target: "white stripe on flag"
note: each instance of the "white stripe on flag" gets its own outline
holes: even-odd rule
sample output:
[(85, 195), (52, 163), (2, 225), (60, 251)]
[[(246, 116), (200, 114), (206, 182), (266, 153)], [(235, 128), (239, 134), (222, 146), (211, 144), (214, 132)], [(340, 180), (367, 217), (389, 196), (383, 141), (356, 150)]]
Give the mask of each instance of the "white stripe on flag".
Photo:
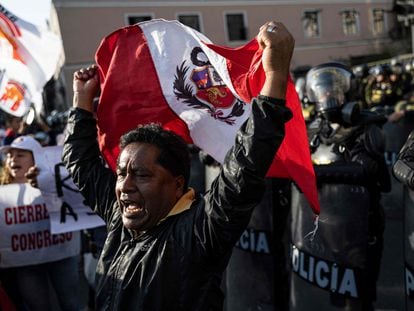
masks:
[[(171, 108), (187, 125), (194, 143), (221, 163), (232, 145), (237, 131), (250, 114), (250, 105), (243, 105), (244, 112), (239, 116), (232, 117), (234, 124), (229, 124), (218, 118), (214, 118), (208, 110), (192, 106), (177, 97), (174, 88), (174, 82), (177, 78), (177, 71), (182, 65), (188, 68), (185, 75), (185, 85), (191, 87), (193, 95), (198, 91), (197, 85), (190, 77), (194, 70), (200, 70), (200, 66), (193, 64), (191, 60), (191, 54), (195, 47), (200, 47), (208, 56), (209, 61), (216, 66), (215, 69), (222, 80), (226, 82), (234, 97), (236, 96), (228, 73), (225, 59), (206, 47), (201, 41), (210, 42), (208, 38), (192, 29), (174, 21), (156, 19), (138, 24), (141, 28), (145, 36), (156, 70), (165, 99)], [(211, 105), (216, 113), (228, 116), (231, 112), (233, 106), (216, 109)], [(203, 104), (208, 105), (204, 100)]]

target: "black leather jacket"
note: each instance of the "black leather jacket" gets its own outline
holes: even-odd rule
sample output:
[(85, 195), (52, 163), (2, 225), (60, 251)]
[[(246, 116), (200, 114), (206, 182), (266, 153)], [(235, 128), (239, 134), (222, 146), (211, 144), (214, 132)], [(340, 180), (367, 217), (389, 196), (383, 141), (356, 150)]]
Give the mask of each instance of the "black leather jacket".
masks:
[(120, 211), (115, 195), (116, 176), (111, 170), (105, 167), (100, 155), (96, 138), (96, 122), (91, 113), (78, 109), (73, 109), (69, 115), (68, 132), (64, 147), (63, 160), (73, 179), (88, 203), (106, 221), (108, 234), (97, 268), (96, 309), (102, 310), (222, 310), (223, 296), (220, 289), (222, 274), (227, 264), (233, 246), (247, 225), (253, 208), (260, 202), (265, 189), (265, 176), (274, 156), (284, 137), (284, 124), (291, 116), (290, 110), (282, 106), (275, 106), (271, 103), (255, 99), (252, 104), (252, 113), (237, 135), (235, 144), (228, 153), (218, 176), (212, 184), (211, 191), (204, 196), (198, 195), (191, 208), (179, 214), (170, 217), (135, 239), (131, 232), (123, 227)]

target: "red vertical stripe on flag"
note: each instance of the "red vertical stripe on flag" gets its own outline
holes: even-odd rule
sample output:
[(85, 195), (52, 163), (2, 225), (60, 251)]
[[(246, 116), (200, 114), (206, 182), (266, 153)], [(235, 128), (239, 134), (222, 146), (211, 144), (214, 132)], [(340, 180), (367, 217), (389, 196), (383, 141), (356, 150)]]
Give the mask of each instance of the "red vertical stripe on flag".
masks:
[[(315, 214), (320, 214), (320, 208), (316, 183), (316, 179), (311, 159), (308, 139), (305, 124), (299, 99), (292, 81), (289, 77), (286, 93), (286, 103), (293, 113), (293, 117), (286, 125), (286, 133), (285, 138), (268, 172), (267, 176), (271, 177), (288, 178), (293, 179), (307, 198), (310, 203)], [(235, 49), (217, 46), (213, 44), (205, 44), (214, 51), (227, 59), (228, 69), (234, 88), (241, 98), (246, 102), (250, 102), (252, 98), (258, 96), (265, 81), (265, 74), (261, 62), (262, 51), (259, 47), (256, 38), (244, 46)]]
[(96, 53), (96, 59), (99, 69), (101, 85), (101, 94), (97, 112), (98, 116), (99, 140), (100, 148), (109, 166), (115, 171), (117, 157), (119, 153), (119, 139), (121, 135), (141, 124), (152, 122), (162, 123), (163, 127), (174, 131), (183, 137), (188, 143), (192, 142), (186, 125), (171, 109), (165, 100), (144, 34), (138, 26), (130, 26), (115, 31), (103, 40)]

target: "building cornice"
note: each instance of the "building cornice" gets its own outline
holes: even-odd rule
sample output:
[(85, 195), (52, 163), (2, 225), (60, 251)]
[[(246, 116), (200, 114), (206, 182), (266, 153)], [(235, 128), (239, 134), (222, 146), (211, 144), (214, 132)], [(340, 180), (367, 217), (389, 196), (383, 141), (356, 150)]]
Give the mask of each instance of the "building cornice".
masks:
[(194, 7), (227, 6), (269, 6), (292, 5), (305, 5), (309, 6), (316, 5), (323, 5), (342, 4), (346, 5), (355, 4), (392, 4), (392, 0), (350, 0), (346, 1), (342, 0), (292, 0), (270, 1), (256, 0), (258, 1), (184, 1), (180, 2), (174, 1), (147, 1), (143, 2), (131, 1), (63, 1), (55, 0), (54, 3), (55, 7), (60, 8), (100, 8), (133, 7)]
[(346, 47), (365, 46), (374, 44), (382, 44), (391, 43), (392, 41), (390, 38), (386, 37), (382, 38), (380, 38), (364, 39), (356, 40), (338, 41), (326, 43), (307, 45), (296, 46), (294, 51), (304, 51), (311, 50), (326, 49), (335, 48)]
[[(379, 44), (389, 44), (392, 40), (388, 38), (375, 38), (373, 39), (369, 39), (346, 41), (341, 41), (333, 42), (318, 44), (307, 45), (295, 46), (294, 52), (299, 52), (315, 50), (327, 49), (348, 47), (367, 46), (374, 44), (372, 43)], [(90, 62), (84, 61), (86, 62), (65, 63), (64, 68), (67, 70), (77, 70), (77, 69), (89, 66), (95, 62), (92, 59)]]

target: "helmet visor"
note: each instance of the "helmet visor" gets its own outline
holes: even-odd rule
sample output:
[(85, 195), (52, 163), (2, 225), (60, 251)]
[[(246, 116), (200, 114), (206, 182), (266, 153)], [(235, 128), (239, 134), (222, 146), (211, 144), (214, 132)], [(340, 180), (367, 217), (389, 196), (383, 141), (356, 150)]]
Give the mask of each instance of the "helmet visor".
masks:
[(310, 101), (316, 103), (320, 110), (324, 110), (341, 106), (345, 100), (345, 93), (350, 90), (352, 73), (344, 68), (338, 67), (316, 67), (308, 72), (306, 82), (306, 87), (307, 95)]

